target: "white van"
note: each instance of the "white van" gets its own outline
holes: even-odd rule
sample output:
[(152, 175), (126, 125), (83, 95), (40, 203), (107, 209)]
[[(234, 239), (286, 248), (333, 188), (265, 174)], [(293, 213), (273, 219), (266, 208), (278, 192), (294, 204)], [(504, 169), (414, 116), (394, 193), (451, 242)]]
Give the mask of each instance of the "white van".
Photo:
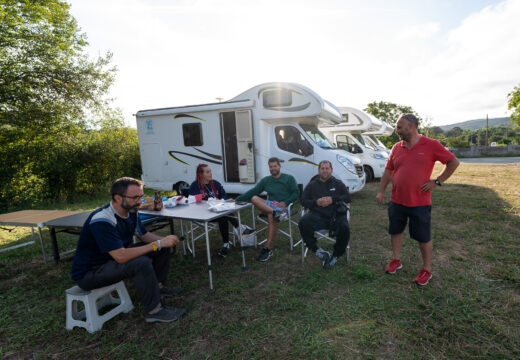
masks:
[(335, 144), (337, 148), (343, 149), (358, 157), (362, 162), (367, 182), (382, 176), (389, 153), (388, 149), (374, 136), (389, 136), (393, 131), (392, 127), (388, 124), (360, 110), (349, 107), (339, 107), (343, 120), (342, 124), (330, 125), (322, 125), (320, 128), (328, 138), (331, 141)]
[(254, 87), (228, 101), (217, 103), (138, 111), (136, 117), (144, 183), (151, 188), (167, 191), (175, 190), (181, 194), (196, 177), (195, 172), (198, 163), (205, 163), (211, 166), (214, 179), (220, 181), (228, 193), (243, 193), (265, 176), (270, 175), (267, 162), (270, 157), (279, 157), (283, 172), (292, 175), (304, 187), (317, 172), (317, 164), (324, 159), (332, 163), (335, 176), (343, 181), (353, 194), (365, 186), (365, 174), (360, 160), (345, 151), (335, 149), (318, 129), (318, 125), (341, 123), (342, 119), (339, 109), (308, 88), (295, 83), (266, 83)]

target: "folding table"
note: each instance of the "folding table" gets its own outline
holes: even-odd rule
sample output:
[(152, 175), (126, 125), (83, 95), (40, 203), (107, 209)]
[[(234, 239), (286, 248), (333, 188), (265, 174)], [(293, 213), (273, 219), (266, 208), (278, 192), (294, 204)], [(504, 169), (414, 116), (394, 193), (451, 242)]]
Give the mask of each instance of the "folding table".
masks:
[[(164, 208), (160, 211), (146, 210), (139, 210), (140, 214), (153, 215), (182, 220), (203, 222), (205, 231), (209, 279), (210, 283), (210, 289), (213, 290), (212, 268), (210, 247), (208, 225), (209, 222), (223, 216), (231, 214), (236, 212), (240, 228), (241, 223), (240, 210), (250, 207), (251, 203), (241, 204), (234, 203), (234, 208), (232, 209), (220, 212), (214, 212), (208, 209), (207, 201), (203, 201), (202, 203), (195, 203), (187, 205), (178, 205), (173, 208)], [(245, 257), (241, 234), (239, 234), (243, 264), (243, 270), (246, 269)]]
[(44, 262), (50, 259), (46, 255), (41, 230), (47, 223), (53, 220), (76, 215), (83, 213), (80, 211), (50, 210), (24, 210), (0, 215), (0, 225), (10, 226), (31, 227), (33, 238), (34, 240), (6, 248), (0, 250), (2, 252), (21, 247), (36, 243), (37, 238), (34, 230), (36, 227), (41, 246)]

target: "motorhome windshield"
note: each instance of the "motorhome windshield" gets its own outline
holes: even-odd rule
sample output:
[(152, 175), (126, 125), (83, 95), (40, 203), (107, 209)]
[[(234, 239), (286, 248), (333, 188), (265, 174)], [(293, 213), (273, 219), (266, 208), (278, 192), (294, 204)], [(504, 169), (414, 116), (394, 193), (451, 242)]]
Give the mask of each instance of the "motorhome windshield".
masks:
[(376, 146), (378, 148), (386, 150), (387, 149), (386, 147), (376, 136), (372, 135), (368, 135), (368, 139), (372, 141)]
[(333, 149), (333, 147), (326, 138), (318, 129), (316, 126), (312, 125), (306, 125), (302, 124), (301, 126), (302, 128), (307, 134), (316, 144), (322, 148), (327, 149)]
[(369, 137), (365, 135), (363, 135), (363, 139), (364, 139), (366, 143), (369, 143), (376, 148), (379, 148), (379, 146)]
[(360, 134), (352, 134), (352, 135), (356, 140), (369, 149), (374, 150), (376, 150), (377, 147), (373, 147), (375, 146), (370, 142), (365, 140), (365, 138)]

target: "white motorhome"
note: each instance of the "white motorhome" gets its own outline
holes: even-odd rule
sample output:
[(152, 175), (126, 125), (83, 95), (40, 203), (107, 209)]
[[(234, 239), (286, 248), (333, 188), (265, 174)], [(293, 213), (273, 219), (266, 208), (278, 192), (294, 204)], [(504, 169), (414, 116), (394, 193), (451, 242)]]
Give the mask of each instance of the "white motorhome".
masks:
[(365, 186), (365, 176), (360, 160), (345, 151), (335, 149), (318, 129), (319, 125), (340, 123), (342, 119), (339, 109), (308, 88), (294, 83), (266, 83), (254, 87), (228, 101), (216, 103), (138, 111), (136, 117), (144, 183), (151, 188), (182, 193), (196, 177), (195, 171), (198, 163), (206, 163), (212, 167), (213, 178), (221, 182), (228, 193), (243, 193), (265, 176), (270, 175), (267, 162), (270, 157), (277, 157), (281, 160), (282, 172), (293, 175), (299, 184), (305, 186), (317, 172), (317, 164), (324, 159), (332, 162), (335, 176), (343, 181), (353, 194)]
[(333, 125), (321, 125), (320, 129), (327, 137), (332, 142), (339, 148), (347, 151), (358, 157), (362, 162), (367, 182), (382, 176), (389, 152), (379, 140), (374, 136), (388, 136), (392, 134), (393, 130), (390, 125), (382, 121), (363, 111), (349, 107), (339, 107), (343, 119), (342, 123)]

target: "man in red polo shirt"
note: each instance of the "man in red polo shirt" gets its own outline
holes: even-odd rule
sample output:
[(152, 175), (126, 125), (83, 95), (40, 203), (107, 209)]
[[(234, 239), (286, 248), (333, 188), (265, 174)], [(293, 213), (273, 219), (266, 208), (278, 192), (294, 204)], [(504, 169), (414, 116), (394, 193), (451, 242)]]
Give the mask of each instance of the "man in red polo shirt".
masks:
[[(459, 164), (458, 159), (437, 141), (418, 134), (418, 119), (412, 114), (403, 114), (396, 123), (396, 132), (402, 140), (394, 145), (386, 165), (380, 184), (380, 188), (376, 198), (379, 203), (383, 204), (385, 200), (385, 189), (392, 179), (392, 189), (390, 201), (388, 205), (389, 227), (389, 232), (391, 236), (393, 259), (385, 269), (388, 274), (394, 274), (403, 267), (399, 257), (405, 228), (409, 218), (409, 229), (410, 237), (418, 241), (423, 261), (423, 267), (419, 274), (414, 280), (418, 285), (426, 285), (432, 277), (431, 260), (433, 247), (430, 234), (431, 210), (431, 191), (440, 186), (451, 176)], [(436, 179), (430, 179), (436, 160), (446, 165)]]

